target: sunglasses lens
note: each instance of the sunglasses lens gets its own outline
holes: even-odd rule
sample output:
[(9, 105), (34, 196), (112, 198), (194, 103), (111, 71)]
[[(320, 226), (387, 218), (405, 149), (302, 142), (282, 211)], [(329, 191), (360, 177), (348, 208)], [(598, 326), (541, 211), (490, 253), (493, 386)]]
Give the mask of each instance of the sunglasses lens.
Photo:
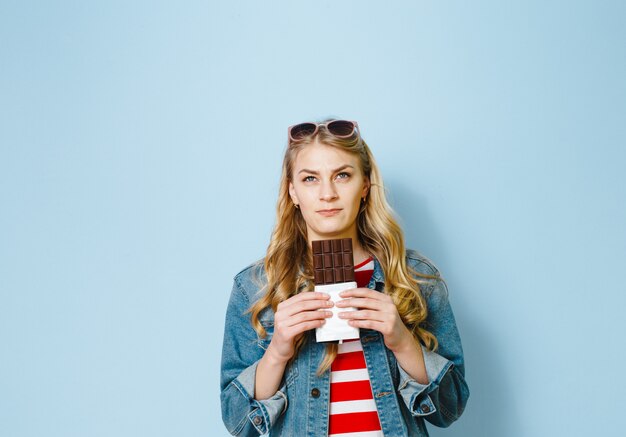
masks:
[(290, 136), (292, 140), (296, 141), (301, 139), (314, 133), (315, 133), (317, 127), (315, 123), (303, 123), (293, 126), (290, 131)]
[(327, 124), (327, 128), (329, 132), (336, 136), (341, 137), (348, 137), (352, 135), (355, 129), (355, 125), (352, 121), (342, 120), (335, 120)]

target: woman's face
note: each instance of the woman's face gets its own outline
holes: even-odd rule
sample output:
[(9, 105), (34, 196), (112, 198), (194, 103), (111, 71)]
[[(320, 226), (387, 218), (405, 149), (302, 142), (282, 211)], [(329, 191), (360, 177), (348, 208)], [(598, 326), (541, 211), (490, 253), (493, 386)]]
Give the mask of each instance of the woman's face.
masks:
[(367, 195), (369, 187), (369, 182), (362, 172), (357, 156), (337, 148), (315, 142), (305, 147), (297, 154), (292, 177), (292, 181), (289, 185), (289, 193), (294, 203), (298, 205), (307, 225), (309, 241), (324, 239), (345, 238), (349, 237), (356, 238), (356, 218), (359, 210), (361, 198)]

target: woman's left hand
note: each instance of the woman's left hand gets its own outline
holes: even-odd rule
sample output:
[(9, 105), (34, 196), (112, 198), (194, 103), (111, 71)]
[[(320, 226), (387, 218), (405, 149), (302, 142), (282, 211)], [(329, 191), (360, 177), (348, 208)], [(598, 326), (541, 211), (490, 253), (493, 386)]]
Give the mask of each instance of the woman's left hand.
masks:
[(357, 307), (356, 311), (339, 312), (339, 317), (347, 320), (351, 326), (376, 330), (383, 334), (386, 347), (394, 352), (410, 345), (414, 345), (414, 337), (404, 324), (391, 297), (383, 293), (366, 288), (357, 288), (344, 291), (339, 294), (344, 299), (336, 303), (336, 308)]

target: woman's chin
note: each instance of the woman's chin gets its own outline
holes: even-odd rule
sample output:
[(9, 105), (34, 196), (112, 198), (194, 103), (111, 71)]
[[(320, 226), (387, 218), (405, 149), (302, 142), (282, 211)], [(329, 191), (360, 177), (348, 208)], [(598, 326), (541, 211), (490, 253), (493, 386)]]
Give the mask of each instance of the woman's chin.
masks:
[(323, 228), (319, 228), (316, 232), (321, 239), (326, 239), (339, 238), (341, 235), (346, 233), (346, 229), (337, 227), (327, 227)]

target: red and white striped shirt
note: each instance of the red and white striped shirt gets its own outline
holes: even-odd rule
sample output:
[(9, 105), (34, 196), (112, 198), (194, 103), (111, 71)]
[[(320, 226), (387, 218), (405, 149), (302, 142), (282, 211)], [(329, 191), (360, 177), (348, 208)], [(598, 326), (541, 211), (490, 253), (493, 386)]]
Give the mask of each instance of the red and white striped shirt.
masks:
[[(338, 345), (338, 354), (331, 366), (330, 408), (329, 423), (329, 436), (350, 437), (383, 437), (378, 415), (372, 392), (369, 376), (360, 340), (347, 340)], [(355, 278), (358, 287), (367, 287), (373, 272), (374, 263), (371, 257), (355, 267)]]

